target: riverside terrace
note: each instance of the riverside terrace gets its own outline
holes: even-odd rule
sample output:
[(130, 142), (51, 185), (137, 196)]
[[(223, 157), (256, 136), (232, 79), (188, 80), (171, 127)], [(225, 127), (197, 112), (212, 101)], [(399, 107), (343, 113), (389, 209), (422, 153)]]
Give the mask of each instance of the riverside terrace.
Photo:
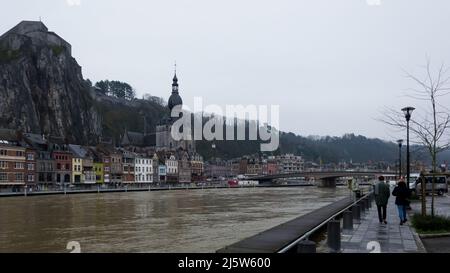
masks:
[[(372, 190), (357, 200), (348, 197), (277, 226), (220, 249), (216, 253), (314, 253), (318, 252), (357, 253), (403, 253), (426, 252), (421, 239), (409, 224), (401, 226), (393, 219), (397, 219), (394, 198), (390, 198), (390, 202), (388, 206), (388, 224), (379, 224), (375, 206), (372, 206), (374, 199)], [(326, 240), (319, 239), (326, 230)]]

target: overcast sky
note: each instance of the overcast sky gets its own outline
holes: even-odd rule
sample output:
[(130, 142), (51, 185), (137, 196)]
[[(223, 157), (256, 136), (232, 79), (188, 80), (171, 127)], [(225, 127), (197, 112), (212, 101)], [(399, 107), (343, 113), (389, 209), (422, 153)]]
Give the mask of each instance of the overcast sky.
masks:
[[(167, 0), (161, 1), (75, 0), (1, 1), (0, 33), (5, 32), (22, 20), (42, 20), (50, 30), (55, 32), (72, 44), (73, 55), (83, 68), (83, 75), (94, 82), (104, 79), (127, 81), (136, 89), (139, 96), (148, 93), (168, 99), (175, 59), (177, 63), (181, 97), (192, 108), (194, 96), (203, 97), (204, 104), (249, 104), (280, 105), (280, 129), (304, 135), (339, 135), (352, 133), (391, 140), (394, 136), (386, 126), (375, 120), (385, 106), (397, 108), (410, 104), (417, 107), (419, 102), (404, 97), (405, 89), (416, 86), (404, 76), (403, 68), (420, 76), (424, 75), (420, 67), (428, 55), (436, 66), (444, 62), (450, 65), (450, 0), (311, 0), (307, 1), (261, 0)], [(441, 102), (450, 106), (450, 97)]]

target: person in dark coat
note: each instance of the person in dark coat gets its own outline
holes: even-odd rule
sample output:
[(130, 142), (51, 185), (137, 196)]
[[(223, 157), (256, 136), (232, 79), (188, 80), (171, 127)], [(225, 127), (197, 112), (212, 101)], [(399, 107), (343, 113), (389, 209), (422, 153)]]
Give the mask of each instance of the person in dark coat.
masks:
[(409, 202), (408, 198), (409, 198), (411, 193), (406, 184), (404, 180), (400, 180), (397, 185), (394, 189), (392, 193), (393, 196), (396, 196), (395, 204), (397, 205), (400, 221), (400, 225), (402, 225), (407, 221), (406, 214), (406, 207), (409, 206)]
[(385, 183), (385, 179), (383, 176), (379, 176), (379, 180), (374, 186), (374, 191), (375, 201), (377, 206), (378, 216), (380, 224), (383, 223), (387, 224), (386, 217), (387, 217), (386, 212), (387, 208), (388, 200), (390, 196), (390, 190), (389, 186)]

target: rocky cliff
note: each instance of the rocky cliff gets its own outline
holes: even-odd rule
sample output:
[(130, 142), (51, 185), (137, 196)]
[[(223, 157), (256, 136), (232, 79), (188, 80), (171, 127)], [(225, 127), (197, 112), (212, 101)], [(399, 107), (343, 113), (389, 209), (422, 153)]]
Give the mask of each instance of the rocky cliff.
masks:
[(82, 76), (81, 68), (71, 54), (71, 48), (69, 44), (53, 32), (49, 32), (43, 23), (24, 21), (0, 37), (0, 128), (19, 129), (28, 132), (61, 136), (74, 143), (89, 143), (97, 139), (102, 133), (101, 119), (90, 95), (90, 90)]

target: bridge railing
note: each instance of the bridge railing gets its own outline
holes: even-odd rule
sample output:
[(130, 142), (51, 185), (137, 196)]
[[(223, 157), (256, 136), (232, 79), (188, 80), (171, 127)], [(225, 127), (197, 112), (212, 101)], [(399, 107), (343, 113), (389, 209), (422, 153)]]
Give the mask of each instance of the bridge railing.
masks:
[(350, 211), (350, 209), (358, 211), (355, 213), (352, 211), (349, 217), (351, 216), (351, 220), (349, 224), (349, 220), (344, 218), (344, 229), (346, 228), (353, 229), (353, 219), (356, 215), (357, 220), (360, 221), (361, 212), (361, 208), (365, 210), (372, 206), (371, 205), (373, 194), (373, 190), (371, 187), (368, 192), (355, 200), (354, 202), (335, 213), (331, 216), (323, 221), (318, 225), (294, 241), (284, 247), (277, 252), (280, 253), (285, 253), (291, 250), (296, 247), (303, 242), (309, 242), (309, 251), (308, 250), (308, 246), (306, 252), (315, 252), (315, 243), (311, 248), (311, 241), (309, 241), (309, 237), (310, 237), (321, 229), (326, 225), (335, 220), (335, 224), (340, 228), (332, 228), (328, 227), (328, 245), (332, 250), (336, 251), (340, 251), (340, 238), (341, 234), (340, 225), (340, 220), (336, 221), (337, 218), (345, 213)]

